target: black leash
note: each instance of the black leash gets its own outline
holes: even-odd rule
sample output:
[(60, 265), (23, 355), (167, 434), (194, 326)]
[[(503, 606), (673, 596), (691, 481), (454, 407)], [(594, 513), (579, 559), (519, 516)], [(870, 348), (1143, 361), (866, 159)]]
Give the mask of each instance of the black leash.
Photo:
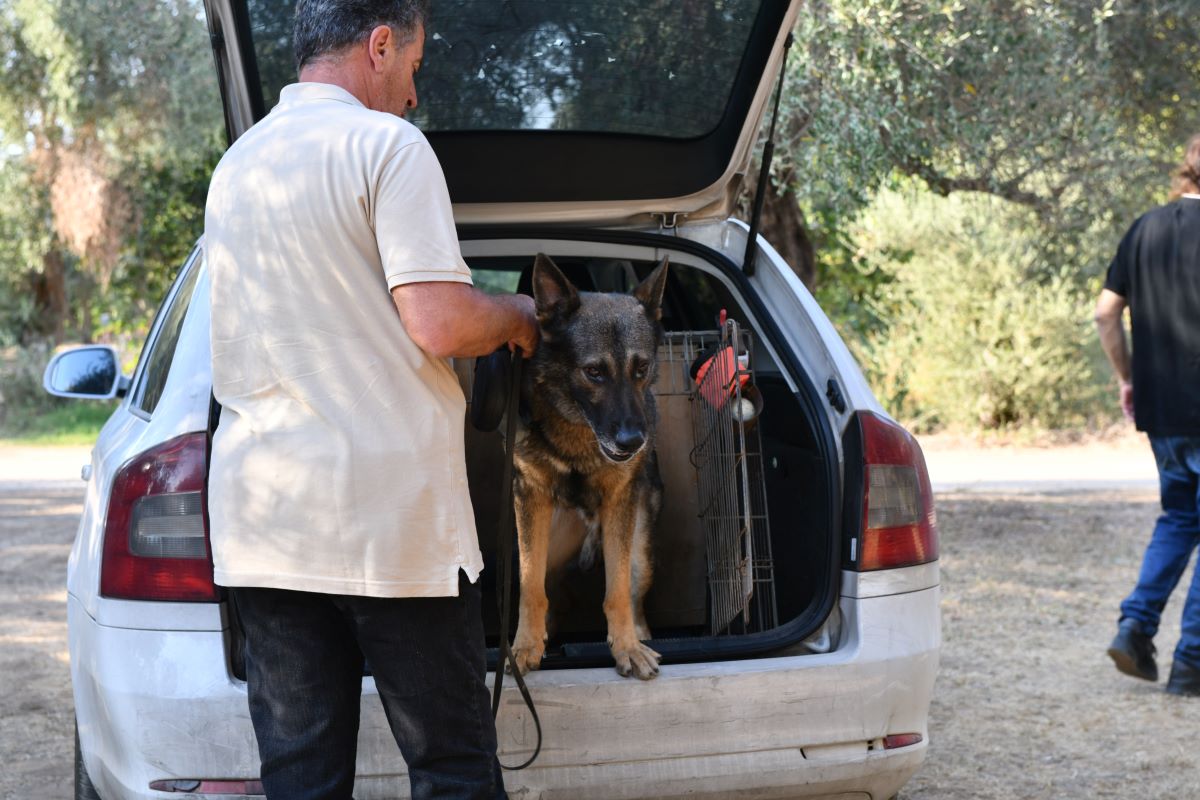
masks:
[(499, 543), (497, 583), (497, 603), (499, 610), (499, 642), (492, 701), (493, 719), (498, 717), (505, 664), (510, 665), (512, 675), (533, 719), (537, 733), (537, 746), (528, 760), (517, 766), (500, 765), (507, 770), (518, 770), (526, 768), (536, 760), (542, 747), (542, 729), (533, 701), (515, 661), (509, 642), (509, 624), (512, 578), (512, 552), (515, 535), (515, 512), (513, 500), (513, 477), (522, 364), (524, 360), (519, 346), (511, 355), (508, 388), (506, 433), (506, 457), (502, 476), (501, 521), (498, 533)]

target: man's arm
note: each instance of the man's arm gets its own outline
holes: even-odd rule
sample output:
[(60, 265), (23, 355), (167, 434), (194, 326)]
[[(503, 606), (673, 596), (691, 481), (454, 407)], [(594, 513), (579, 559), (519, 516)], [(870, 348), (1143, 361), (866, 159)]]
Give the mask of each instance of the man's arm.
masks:
[(1123, 323), (1123, 314), (1127, 304), (1124, 297), (1108, 289), (1103, 289), (1098, 300), (1094, 314), (1094, 318), (1102, 347), (1118, 378), (1120, 385), (1120, 399), (1122, 410), (1127, 418), (1133, 419), (1133, 392), (1131, 380), (1131, 360)]
[(536, 348), (540, 337), (533, 298), (523, 295), (489, 295), (465, 283), (449, 282), (417, 282), (395, 286), (391, 292), (402, 322), (413, 341), (433, 357), (474, 357), (488, 354), (505, 344), (520, 346), (527, 358)]

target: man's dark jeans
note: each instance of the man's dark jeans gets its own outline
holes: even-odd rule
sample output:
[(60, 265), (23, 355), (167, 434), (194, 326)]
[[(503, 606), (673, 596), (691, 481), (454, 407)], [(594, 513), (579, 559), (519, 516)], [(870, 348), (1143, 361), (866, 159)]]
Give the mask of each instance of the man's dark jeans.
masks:
[(479, 588), (460, 574), (460, 596), (436, 598), (370, 598), (257, 588), (229, 589), (245, 631), (247, 680), (250, 710), (262, 761), (262, 783), (270, 800), (344, 800), (352, 797), (364, 661), (369, 662), (390, 727), (408, 766), (413, 797), (481, 800), (506, 797), (496, 753), (496, 735), (484, 678), (486, 671)]
[[(1191, 555), (1200, 543), (1200, 436), (1149, 437), (1159, 471), (1162, 512), (1145, 553), (1138, 583), (1131, 595), (1121, 605), (1121, 616), (1139, 621), (1144, 634), (1153, 637), (1157, 632), (1162, 612), (1170, 595), (1184, 573)], [(1175, 653), (1175, 660), (1200, 669), (1200, 567), (1194, 573), (1184, 606), (1180, 641)]]

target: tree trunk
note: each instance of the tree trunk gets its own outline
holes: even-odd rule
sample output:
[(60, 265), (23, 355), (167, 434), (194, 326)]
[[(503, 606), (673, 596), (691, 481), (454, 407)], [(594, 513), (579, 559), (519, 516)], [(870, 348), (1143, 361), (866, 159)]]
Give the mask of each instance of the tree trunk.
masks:
[(52, 248), (43, 255), (43, 269), (35, 284), (35, 296), (37, 307), (42, 310), (43, 321), (41, 326), (42, 332), (52, 336), (55, 344), (61, 344), (65, 338), (67, 310), (66, 267), (62, 252), (57, 248)]

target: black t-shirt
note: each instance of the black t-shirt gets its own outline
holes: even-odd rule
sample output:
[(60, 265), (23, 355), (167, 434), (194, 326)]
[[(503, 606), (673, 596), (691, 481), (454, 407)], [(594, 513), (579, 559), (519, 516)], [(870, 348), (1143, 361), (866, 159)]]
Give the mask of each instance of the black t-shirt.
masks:
[(1200, 435), (1200, 199), (1183, 198), (1153, 210), (1138, 219), (1125, 235), (1108, 270), (1105, 287), (1125, 298), (1130, 308), (1132, 327), (1132, 372), (1136, 428), (1152, 435)]

